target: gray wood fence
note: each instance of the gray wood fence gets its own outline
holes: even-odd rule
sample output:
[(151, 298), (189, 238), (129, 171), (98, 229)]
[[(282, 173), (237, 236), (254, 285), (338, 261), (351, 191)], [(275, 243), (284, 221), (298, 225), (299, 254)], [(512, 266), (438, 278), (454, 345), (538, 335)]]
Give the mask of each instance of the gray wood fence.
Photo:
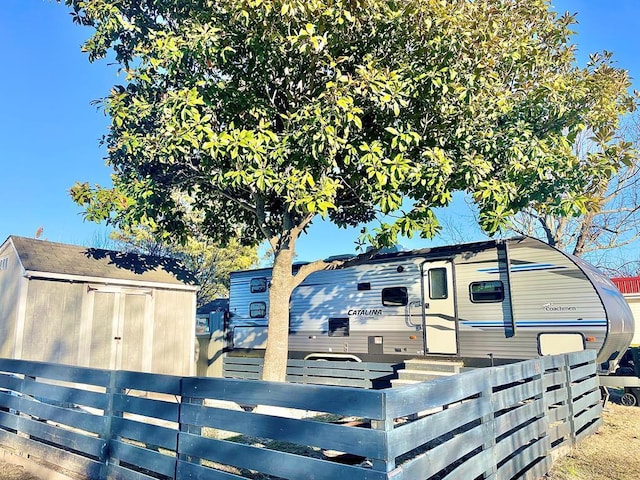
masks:
[(31, 459), (82, 477), (128, 479), (225, 479), (269, 478), (333, 480), (339, 478), (370, 480), (397, 479), (408, 480), (489, 478), (493, 479), (536, 478), (549, 471), (553, 450), (575, 444), (600, 426), (601, 406), (594, 352), (579, 352), (479, 370), (424, 383), (383, 390), (214, 378), (178, 377), (118, 371), (114, 372), (15, 360), (0, 360), (0, 446), (6, 450), (27, 453)]
[[(289, 359), (287, 365), (286, 382), (367, 388), (385, 388), (390, 386), (390, 380), (396, 377), (396, 372), (403, 364), (394, 365), (387, 363), (339, 361), (325, 361)], [(256, 380), (261, 378), (263, 361), (262, 357), (225, 356), (223, 362), (223, 377), (230, 378)]]

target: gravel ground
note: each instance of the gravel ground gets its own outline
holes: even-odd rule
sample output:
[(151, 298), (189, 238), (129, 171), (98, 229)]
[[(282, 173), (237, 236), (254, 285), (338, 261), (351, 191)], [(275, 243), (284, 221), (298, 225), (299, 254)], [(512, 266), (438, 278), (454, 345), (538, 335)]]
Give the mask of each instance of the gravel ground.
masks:
[(14, 465), (8, 464), (4, 462), (0, 462), (0, 480), (40, 480), (39, 477), (34, 476), (24, 471), (23, 467)]

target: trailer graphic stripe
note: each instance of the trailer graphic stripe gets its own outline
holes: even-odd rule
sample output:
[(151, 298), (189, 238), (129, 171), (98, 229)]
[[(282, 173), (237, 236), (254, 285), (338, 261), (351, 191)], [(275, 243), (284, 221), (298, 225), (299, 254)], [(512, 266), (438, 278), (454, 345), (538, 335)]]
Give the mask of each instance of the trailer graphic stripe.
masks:
[[(511, 265), (510, 269), (512, 273), (527, 271), (554, 270), (560, 269), (564, 269), (568, 268), (567, 266), (546, 263), (542, 264), (535, 264), (515, 265)], [(492, 268), (479, 269), (476, 271), (483, 273), (499, 273), (501, 272), (500, 268), (494, 267), (490, 267)]]
[[(560, 327), (574, 326), (579, 327), (583, 327), (587, 326), (592, 327), (606, 327), (607, 323), (606, 320), (597, 320), (577, 321), (573, 320), (559, 321), (539, 321), (534, 320), (530, 321), (520, 321), (516, 322), (516, 326), (521, 328), (544, 327), (551, 327), (555, 326)], [(462, 321), (461, 324), (466, 326), (475, 327), (498, 327), (511, 326), (511, 322), (493, 321)]]

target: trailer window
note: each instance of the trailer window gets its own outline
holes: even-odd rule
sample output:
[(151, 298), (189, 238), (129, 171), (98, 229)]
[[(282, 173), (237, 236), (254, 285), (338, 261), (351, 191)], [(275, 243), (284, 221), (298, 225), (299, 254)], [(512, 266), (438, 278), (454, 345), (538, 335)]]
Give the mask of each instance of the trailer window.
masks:
[(253, 293), (259, 293), (266, 292), (267, 288), (267, 280), (264, 276), (259, 278), (252, 278), (250, 281), (250, 292)]
[(406, 306), (408, 303), (408, 293), (406, 287), (392, 287), (390, 288), (384, 288), (382, 291), (382, 304), (385, 306)]
[(428, 272), (429, 284), (429, 298), (433, 300), (438, 299), (444, 299), (448, 298), (447, 277), (447, 272), (445, 268), (438, 268), (434, 269), (430, 269)]
[(469, 287), (470, 293), (470, 298), (473, 303), (478, 303), (501, 302), (504, 300), (504, 287), (502, 281), (497, 280), (493, 281), (488, 281), (472, 282)]
[(349, 318), (329, 318), (328, 323), (328, 336), (333, 336), (344, 337), (349, 336)]
[(251, 318), (262, 318), (266, 317), (266, 302), (252, 302), (249, 306), (249, 313)]

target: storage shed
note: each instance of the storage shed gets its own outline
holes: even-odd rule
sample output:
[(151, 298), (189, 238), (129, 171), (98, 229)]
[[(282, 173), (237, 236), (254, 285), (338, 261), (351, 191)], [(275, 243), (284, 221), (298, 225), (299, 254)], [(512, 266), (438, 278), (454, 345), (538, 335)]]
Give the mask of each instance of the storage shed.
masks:
[(0, 357), (51, 362), (90, 367), (139, 371), (178, 375), (195, 375), (195, 352), (196, 286), (192, 276), (174, 261), (169, 259), (56, 243), (11, 235), (0, 247)]
[(636, 327), (634, 336), (631, 342), (631, 346), (640, 346), (640, 277), (620, 277), (611, 279), (621, 292), (631, 309), (634, 317)]

